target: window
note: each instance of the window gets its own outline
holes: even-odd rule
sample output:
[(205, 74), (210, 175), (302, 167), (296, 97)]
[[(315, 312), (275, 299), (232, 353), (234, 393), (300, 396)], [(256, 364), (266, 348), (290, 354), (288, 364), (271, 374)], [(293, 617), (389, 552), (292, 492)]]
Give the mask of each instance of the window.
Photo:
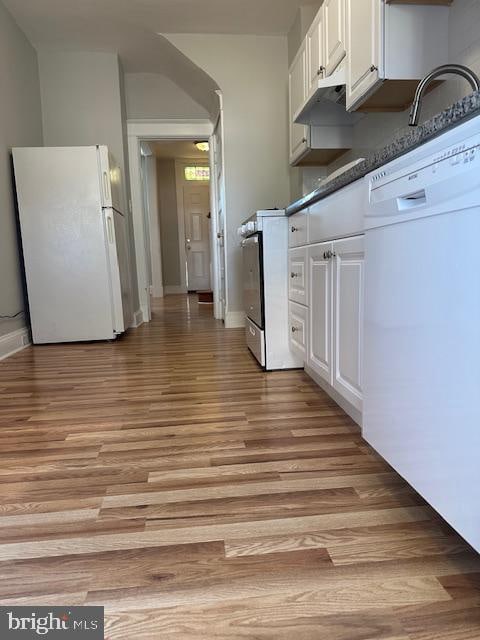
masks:
[(188, 181), (208, 181), (210, 178), (210, 170), (208, 166), (185, 166), (185, 179)]

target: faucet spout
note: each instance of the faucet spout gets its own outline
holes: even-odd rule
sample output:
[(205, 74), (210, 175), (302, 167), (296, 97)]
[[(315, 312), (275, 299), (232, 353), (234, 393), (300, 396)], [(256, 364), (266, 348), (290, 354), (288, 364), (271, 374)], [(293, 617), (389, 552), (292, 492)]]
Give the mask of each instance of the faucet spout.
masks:
[(473, 91), (480, 91), (480, 79), (473, 71), (464, 65), (452, 64), (447, 64), (437, 67), (421, 80), (417, 87), (410, 114), (409, 125), (413, 127), (418, 125), (423, 96), (426, 90), (433, 80), (445, 74), (453, 74), (458, 75), (466, 79), (470, 84)]

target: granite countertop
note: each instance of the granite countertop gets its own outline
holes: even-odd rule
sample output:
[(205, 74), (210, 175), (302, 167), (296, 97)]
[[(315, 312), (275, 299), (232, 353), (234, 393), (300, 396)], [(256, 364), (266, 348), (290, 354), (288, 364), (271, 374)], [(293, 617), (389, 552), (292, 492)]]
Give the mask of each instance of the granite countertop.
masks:
[(414, 128), (408, 127), (387, 146), (374, 152), (363, 161), (340, 175), (324, 186), (304, 196), (286, 207), (286, 214), (291, 215), (317, 202), (336, 191), (361, 178), (390, 161), (408, 152), (449, 129), (472, 117), (480, 115), (480, 90), (467, 96), (436, 116), (421, 125)]

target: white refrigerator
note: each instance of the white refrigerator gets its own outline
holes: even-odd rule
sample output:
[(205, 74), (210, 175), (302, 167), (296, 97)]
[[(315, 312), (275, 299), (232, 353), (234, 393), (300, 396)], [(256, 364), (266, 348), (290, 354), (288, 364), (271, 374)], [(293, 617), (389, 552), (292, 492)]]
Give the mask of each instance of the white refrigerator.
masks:
[(105, 146), (82, 147), (13, 148), (13, 158), (22, 245), (33, 342), (38, 344), (113, 339), (126, 330), (131, 323), (132, 313), (131, 288), (126, 222), (120, 202), (120, 172)]

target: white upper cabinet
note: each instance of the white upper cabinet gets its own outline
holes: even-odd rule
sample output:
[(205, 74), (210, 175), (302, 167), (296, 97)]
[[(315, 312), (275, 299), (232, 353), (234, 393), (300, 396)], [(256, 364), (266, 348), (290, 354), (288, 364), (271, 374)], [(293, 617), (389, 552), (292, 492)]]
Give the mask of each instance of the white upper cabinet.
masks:
[[(377, 112), (402, 111), (409, 107), (413, 99), (418, 82), (435, 67), (448, 62), (448, 30), (449, 8), (442, 1), (412, 0), (397, 1), (379, 0), (324, 0), (302, 44), (290, 73), (296, 77), (292, 87), (294, 108), (291, 113), (297, 123), (309, 125), (312, 130), (315, 126), (349, 126), (355, 121), (345, 119), (355, 110)], [(328, 121), (329, 111), (325, 117), (326, 103), (333, 103), (344, 114), (344, 121), (337, 115), (335, 125)], [(294, 136), (297, 144), (306, 137), (305, 146), (314, 148), (313, 135), (304, 135), (305, 131), (299, 128)], [(300, 83), (302, 72), (304, 74), (303, 98)]]
[(411, 3), (393, 4), (380, 0), (346, 0), (346, 37), (347, 59), (346, 109), (351, 110), (360, 109), (364, 111), (404, 111), (411, 103), (419, 80), (435, 67), (448, 62), (448, 22), (449, 10), (447, 6), (424, 5)]
[(334, 71), (346, 55), (345, 28), (345, 0), (325, 0), (324, 5), (322, 6), (324, 18), (325, 63), (324, 64), (327, 77)]
[(308, 80), (307, 93), (308, 96), (315, 91), (318, 79), (324, 76), (325, 72), (325, 57), (324, 34), (324, 11), (322, 6), (314, 20), (306, 36), (307, 64), (307, 76)]
[(290, 163), (294, 164), (298, 158), (304, 154), (307, 148), (308, 136), (308, 127), (303, 124), (297, 124), (295, 121), (295, 114), (302, 106), (306, 98), (307, 56), (306, 47), (306, 41), (304, 41), (291, 66), (289, 72), (289, 111), (290, 133)]
[(347, 108), (351, 108), (372, 90), (380, 81), (380, 68), (383, 64), (380, 59), (381, 31), (383, 4), (380, 0), (346, 0), (346, 13), (348, 60), (347, 71)]
[(296, 112), (300, 109), (304, 102), (306, 97), (306, 74), (307, 70), (306, 57), (306, 42), (305, 40), (294, 59), (289, 72), (289, 85), (290, 107), (290, 113), (292, 117), (295, 116)]

